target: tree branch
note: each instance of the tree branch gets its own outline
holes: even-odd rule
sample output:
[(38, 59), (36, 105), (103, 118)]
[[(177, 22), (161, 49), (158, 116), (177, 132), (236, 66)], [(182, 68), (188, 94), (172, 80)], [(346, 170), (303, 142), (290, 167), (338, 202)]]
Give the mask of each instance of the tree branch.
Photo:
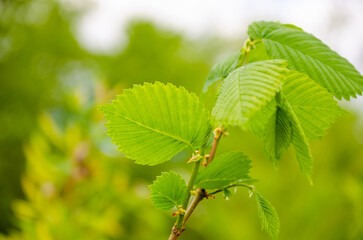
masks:
[(192, 214), (198, 205), (203, 199), (208, 197), (207, 193), (206, 193), (205, 189), (203, 189), (199, 188), (196, 192), (197, 194), (188, 208), (184, 216), (182, 226), (179, 230), (176, 226), (173, 227), (169, 240), (177, 240), (186, 228), (185, 227), (185, 226), (189, 219)]
[(183, 225), (184, 226), (185, 226), (189, 219), (191, 215), (194, 211), (198, 205), (202, 200), (208, 196), (205, 190), (200, 188), (196, 191), (197, 193), (197, 194), (193, 200), (185, 214)]
[(221, 127), (222, 128), (216, 128), (214, 131), (214, 137), (210, 153), (209, 154), (203, 162), (202, 165), (207, 166), (208, 166), (213, 159), (214, 159), (215, 155), (218, 145), (219, 141), (222, 136), (226, 134), (225, 129)]
[(171, 234), (169, 238), (169, 240), (177, 240), (185, 229), (184, 227), (184, 229), (180, 229), (180, 230), (175, 227), (177, 226), (173, 226)]
[(252, 185), (245, 184), (241, 183), (234, 183), (236, 184), (232, 184), (228, 186), (217, 190), (208, 194), (207, 196), (213, 195), (221, 192), (225, 189), (232, 188), (232, 187), (236, 187), (240, 186), (245, 187), (252, 191), (256, 190), (254, 189), (256, 188)]
[[(184, 211), (188, 206), (191, 194), (191, 190), (193, 189), (198, 172), (201, 161), (201, 160), (195, 162), (193, 168), (188, 184), (187, 190), (182, 207)], [(185, 214), (179, 214), (177, 218), (176, 222), (173, 228), (170, 236), (169, 239), (170, 240), (178, 239), (179, 237), (185, 229), (183, 223)], [(205, 146), (202, 146), (199, 152), (201, 156), (204, 156)]]

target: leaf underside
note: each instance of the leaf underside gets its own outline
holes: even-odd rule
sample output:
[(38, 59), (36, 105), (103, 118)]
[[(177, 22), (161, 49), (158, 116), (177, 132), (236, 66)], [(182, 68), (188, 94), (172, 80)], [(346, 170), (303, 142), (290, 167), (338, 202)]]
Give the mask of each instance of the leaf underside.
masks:
[(286, 104), (285, 108), (289, 114), (292, 122), (292, 143), (294, 147), (296, 158), (299, 164), (301, 172), (302, 172), (304, 176), (306, 176), (310, 183), (311, 185), (312, 183), (313, 165), (313, 160), (308, 141), (304, 133), (299, 121), (297, 117), (290, 106)]
[(248, 30), (248, 35), (254, 40), (262, 39), (268, 55), (273, 59), (286, 59), (289, 63), (289, 68), (309, 75), (315, 81), (326, 89), (339, 99), (343, 98), (347, 100), (351, 97), (355, 97), (362, 94), (363, 90), (363, 77), (355, 68), (352, 64), (335, 52), (322, 42), (311, 34), (305, 32), (300, 29), (293, 28), (289, 26), (274, 22), (259, 21), (251, 24)]
[(218, 189), (226, 187), (229, 185), (238, 181), (246, 181), (252, 178), (248, 175), (251, 167), (251, 162), (247, 156), (240, 152), (230, 152), (222, 155), (216, 158), (203, 170), (199, 173), (196, 182), (196, 186), (201, 188), (208, 189)]
[(244, 128), (250, 117), (252, 115), (273, 98), (276, 93), (280, 90), (284, 77), (284, 73), (287, 71), (286, 66), (286, 62), (283, 60), (270, 60), (266, 61), (262, 61), (249, 64), (237, 69), (233, 72), (222, 82), (217, 98), (215, 106), (212, 112), (212, 116), (218, 125), (237, 125)]
[(174, 207), (177, 207), (182, 204), (183, 199), (187, 190), (187, 186), (185, 181), (180, 175), (171, 171), (169, 172), (165, 172), (155, 180), (152, 185), (149, 186), (151, 193), (151, 199), (154, 205), (158, 208), (162, 210), (168, 210)]
[(292, 123), (287, 112), (283, 109), (278, 106), (276, 110), (267, 123), (264, 139), (265, 139), (265, 153), (276, 166), (277, 162), (290, 145), (292, 141)]
[(325, 135), (326, 131), (337, 118), (346, 112), (338, 106), (337, 102), (327, 90), (317, 84), (310, 78), (307, 75), (299, 73), (295, 71), (290, 71), (283, 86), (282, 91), (287, 103), (290, 105), (292, 110), (295, 114), (308, 140), (315, 140)]
[(196, 95), (188, 92), (186, 89), (169, 84), (164, 84), (157, 82), (153, 84), (146, 82), (143, 86), (139, 85), (135, 85), (133, 89), (124, 91), (122, 95), (118, 95), (117, 99), (106, 105), (101, 107), (108, 122), (105, 124), (108, 129), (107, 133), (112, 138), (112, 142), (118, 146), (120, 151), (124, 152), (129, 158), (133, 159), (140, 164), (155, 165), (167, 161), (185, 148), (189, 148), (193, 150), (197, 149), (203, 145), (206, 137), (210, 132), (209, 114), (198, 100)]
[(294, 71), (289, 71), (286, 75), (286, 79), (283, 85), (281, 93), (282, 97), (282, 103), (279, 107), (274, 99), (251, 118), (250, 128), (255, 134), (264, 139), (266, 156), (276, 163), (292, 142), (295, 149), (296, 156), (303, 174), (311, 181), (311, 177), (313, 172), (313, 161), (308, 142), (308, 140), (315, 140), (325, 135), (326, 131), (337, 118), (346, 112), (337, 105), (337, 101), (333, 99), (332, 94), (316, 83), (305, 74)]

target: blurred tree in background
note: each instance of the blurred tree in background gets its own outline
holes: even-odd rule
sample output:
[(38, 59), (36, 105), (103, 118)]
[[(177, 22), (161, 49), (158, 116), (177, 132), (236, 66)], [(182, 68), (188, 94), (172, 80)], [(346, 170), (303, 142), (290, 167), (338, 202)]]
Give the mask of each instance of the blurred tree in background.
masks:
[(40, 1), (0, 1), (0, 77), (1, 81), (0, 96), (1, 100), (0, 111), (0, 122), (2, 129), (0, 136), (0, 194), (2, 198), (0, 202), (0, 230), (5, 231), (9, 226), (9, 220), (10, 216), (9, 205), (15, 196), (20, 198), (21, 194), (19, 183), (19, 177), (23, 168), (24, 160), (22, 145), (24, 141), (37, 126), (37, 116), (42, 109), (57, 105), (53, 96), (56, 91), (57, 76), (65, 64), (70, 61), (86, 58), (88, 54), (80, 48), (69, 29), (69, 24), (60, 13), (55, 3)]
[[(172, 167), (184, 176), (188, 174), (190, 166), (185, 165), (184, 153), (179, 154), (174, 160), (155, 167), (140, 166), (123, 157), (109, 141), (104, 133), (103, 118), (97, 107), (134, 84), (157, 81), (168, 82), (186, 87), (190, 91), (199, 92), (211, 65), (222, 54), (221, 43), (228, 44), (236, 51), (240, 44), (230, 40), (206, 39), (191, 41), (179, 34), (158, 27), (145, 21), (132, 22), (127, 31), (128, 40), (126, 46), (111, 56), (90, 54), (80, 46), (73, 35), (73, 24), (82, 12), (66, 9), (58, 2), (37, 0), (29, 1), (1, 0), (0, 5), (0, 127), (0, 229), (4, 234), (0, 239), (27, 239), (31, 240), (66, 239), (167, 239), (172, 221), (171, 213), (160, 213), (150, 204), (148, 186), (159, 173)], [(277, 172), (264, 156), (262, 142), (248, 133), (233, 133), (221, 145), (219, 151), (242, 150), (253, 159), (253, 176), (262, 180), (256, 184), (277, 209), (281, 220), (281, 230), (280, 239), (363, 239), (363, 143), (357, 140), (358, 135), (363, 136), (362, 126), (357, 125), (355, 118), (350, 115), (340, 119), (323, 139), (314, 143), (312, 148), (315, 159), (315, 184), (312, 188), (301, 175), (294, 161), (287, 161), (293, 154), (288, 154), (282, 159)], [(184, 239), (264, 239), (268, 238), (260, 231), (252, 200), (248, 200), (248, 193), (242, 191), (227, 202), (221, 198), (205, 201), (191, 220), (190, 228), (185, 234)]]
[[(0, 78), (1, 84), (0, 93), (1, 103), (0, 110), (0, 123), (3, 129), (0, 133), (0, 199), (0, 231), (7, 232), (13, 220), (10, 205), (14, 198), (23, 197), (19, 180), (24, 167), (23, 145), (27, 140), (30, 134), (38, 129), (38, 116), (45, 110), (49, 110), (54, 115), (54, 119), (63, 129), (69, 119), (78, 119), (80, 113), (91, 107), (95, 107), (94, 103), (84, 106), (75, 105), (68, 95), (73, 94), (72, 89), (77, 83), (82, 82), (82, 87), (78, 88), (78, 97), (82, 98), (89, 93), (92, 79), (96, 79), (101, 82), (99, 86), (104, 88), (108, 86), (119, 90), (146, 81), (158, 81), (167, 82), (173, 79), (173, 84), (184, 85), (194, 92), (199, 89), (213, 59), (206, 59), (214, 54), (200, 51), (195, 44), (189, 43), (179, 35), (171, 32), (159, 29), (147, 22), (133, 22), (128, 29), (129, 43), (123, 51), (113, 56), (97, 56), (89, 53), (81, 48), (71, 32), (72, 23), (80, 13), (63, 8), (61, 4), (51, 1), (33, 0), (35, 1), (0, 1)], [(201, 57), (190, 57), (193, 50), (201, 53)], [(68, 110), (64, 112), (60, 111), (61, 107)], [(88, 123), (86, 116), (82, 121)]]

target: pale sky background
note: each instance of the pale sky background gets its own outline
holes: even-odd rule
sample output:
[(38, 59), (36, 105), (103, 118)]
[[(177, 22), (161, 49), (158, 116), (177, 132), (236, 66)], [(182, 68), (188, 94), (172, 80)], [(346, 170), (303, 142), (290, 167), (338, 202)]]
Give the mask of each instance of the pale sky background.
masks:
[[(363, 0), (238, 0), (225, 0), (221, 1), (211, 0), (185, 0), (181, 1), (169, 0), (77, 0), (62, 0), (75, 5), (91, 2), (88, 10), (79, 21), (76, 26), (78, 38), (85, 47), (96, 52), (109, 52), (117, 46), (123, 45), (125, 35), (124, 30), (130, 20), (137, 18), (148, 19), (159, 25), (184, 34), (191, 39), (207, 35), (218, 35), (235, 39), (240, 39), (246, 31), (250, 22), (257, 20), (278, 20), (284, 23), (292, 23), (315, 35), (355, 65), (359, 71), (363, 73)], [(363, 96), (348, 105), (354, 106), (363, 112)]]

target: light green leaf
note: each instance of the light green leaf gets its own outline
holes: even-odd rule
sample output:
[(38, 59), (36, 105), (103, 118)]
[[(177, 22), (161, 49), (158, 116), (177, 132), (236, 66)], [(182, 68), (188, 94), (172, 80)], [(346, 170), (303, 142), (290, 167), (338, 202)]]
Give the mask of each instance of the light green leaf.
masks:
[(157, 177), (153, 184), (149, 186), (151, 193), (151, 199), (154, 205), (158, 208), (162, 210), (168, 210), (174, 207), (177, 207), (182, 204), (185, 195), (187, 190), (187, 186), (185, 180), (178, 174), (172, 171), (168, 172), (161, 173), (163, 174)]
[[(276, 163), (291, 144), (293, 143), (297, 160), (299, 164), (301, 172), (307, 177), (310, 183), (312, 183), (313, 165), (313, 160), (309, 146), (308, 141), (297, 117), (289, 104), (285, 101), (281, 108), (276, 105), (276, 101), (273, 100), (257, 114), (251, 120), (250, 128), (253, 133), (262, 138), (263, 138), (265, 147), (265, 154), (276, 166)], [(277, 141), (276, 134), (279, 140)], [(264, 116), (265, 113), (266, 119)]]
[(257, 202), (257, 208), (258, 214), (260, 221), (262, 230), (269, 234), (272, 239), (277, 240), (280, 228), (280, 223), (277, 212), (276, 211), (270, 202), (264, 198), (261, 194), (254, 190), (254, 194), (256, 198)]
[(292, 142), (294, 145), (297, 159), (299, 163), (301, 171), (312, 182), (311, 178), (313, 171), (313, 161), (309, 147), (308, 140), (314, 140), (326, 134), (326, 131), (335, 120), (335, 119), (346, 112), (337, 105), (337, 102), (329, 92), (309, 78), (307, 75), (294, 71), (289, 71), (286, 75), (286, 79), (283, 85), (281, 95), (282, 101), (277, 107), (276, 99), (273, 100), (253, 116), (250, 121), (250, 128), (255, 134), (264, 139), (266, 155), (275, 163)]
[(332, 93), (339, 99), (344, 98), (348, 100), (352, 96), (361, 95), (363, 90), (363, 76), (347, 60), (336, 53), (314, 36), (299, 29), (293, 28), (289, 26), (274, 22), (269, 22), (262, 21), (252, 23), (249, 27), (248, 32), (249, 36), (254, 40), (262, 39), (267, 52), (270, 57), (274, 59), (286, 59), (289, 63), (289, 68), (308, 74), (312, 79)]
[(218, 189), (223, 188), (229, 185), (238, 181), (243, 181), (252, 180), (248, 174), (251, 167), (251, 162), (247, 156), (240, 152), (230, 152), (222, 155), (216, 158), (203, 170), (199, 173), (196, 182), (197, 187), (207, 189)]
[(298, 31), (303, 31), (303, 29), (295, 25), (291, 24), (281, 24), (282, 26), (287, 27), (293, 29), (300, 30)]
[(203, 145), (211, 130), (208, 113), (199, 101), (195, 94), (189, 93), (186, 89), (169, 84), (165, 85), (156, 81), (156, 84), (146, 83), (142, 86), (136, 84), (132, 90), (124, 90), (123, 94), (118, 96), (117, 99), (106, 105), (101, 107), (106, 119), (110, 122), (105, 124), (108, 129), (107, 133), (112, 138), (112, 142), (118, 146), (120, 151), (124, 152), (129, 158), (133, 159), (140, 164), (154, 165), (165, 162), (185, 148), (189, 148), (193, 150), (197, 149)]
[(248, 54), (247, 59), (248, 63), (251, 63), (259, 61), (271, 60), (271, 59), (268, 55), (264, 45), (263, 42), (259, 42), (253, 45), (255, 46), (251, 48)]
[(346, 112), (337, 105), (337, 101), (333, 99), (333, 96), (322, 87), (317, 84), (306, 75), (294, 71), (290, 71), (282, 88), (282, 92), (286, 100), (290, 106), (300, 124), (302, 129), (308, 140), (315, 140), (326, 134), (326, 131), (337, 118)]
[(264, 138), (266, 130), (266, 127), (269, 122), (274, 114), (275, 114), (277, 106), (275, 101), (274, 99), (271, 101), (263, 107), (262, 107), (260, 111), (256, 112), (250, 119), (248, 123), (249, 125), (250, 130), (256, 135), (261, 138)]
[(276, 110), (269, 120), (266, 127), (266, 131), (264, 136), (265, 146), (265, 153), (276, 166), (277, 162), (290, 145), (292, 141), (292, 123), (289, 114), (283, 109), (278, 106)]
[(238, 125), (243, 128), (244, 128), (250, 117), (252, 115), (273, 98), (275, 94), (279, 91), (284, 80), (284, 73), (287, 71), (286, 66), (286, 62), (282, 60), (270, 60), (266, 61), (262, 61), (249, 64), (232, 72), (223, 82), (221, 86), (217, 97), (216, 104), (211, 115), (219, 125)]
[(206, 92), (211, 85), (217, 81), (225, 79), (229, 74), (230, 73), (237, 68), (238, 68), (239, 62), (241, 56), (241, 52), (239, 52), (230, 55), (224, 58), (215, 64), (211, 69), (208, 75), (203, 88), (203, 92)]

